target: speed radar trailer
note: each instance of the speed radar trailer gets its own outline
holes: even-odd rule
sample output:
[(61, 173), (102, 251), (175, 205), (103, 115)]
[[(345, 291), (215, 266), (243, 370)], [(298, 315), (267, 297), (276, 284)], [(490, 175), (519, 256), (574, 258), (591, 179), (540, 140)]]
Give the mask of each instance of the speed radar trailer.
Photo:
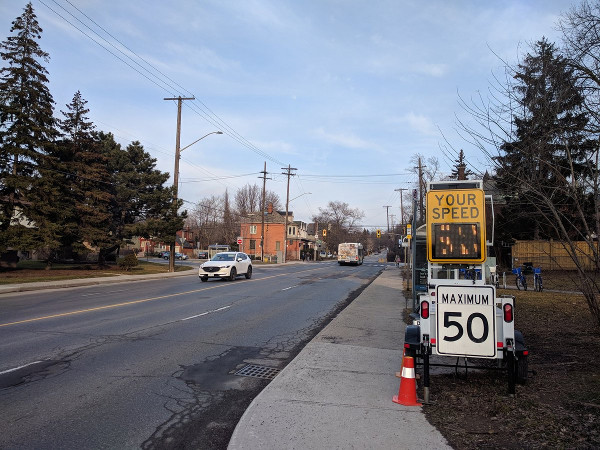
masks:
[[(407, 326), (404, 345), (407, 355), (422, 359), (424, 374), (423, 380), (425, 401), (429, 401), (429, 355), (446, 357), (472, 359), (498, 359), (508, 374), (509, 393), (515, 394), (515, 382), (525, 382), (527, 375), (527, 350), (521, 333), (514, 328), (514, 296), (497, 296), (495, 285), (486, 284), (485, 267), (487, 256), (487, 247), (493, 245), (493, 204), (491, 196), (485, 195), (482, 180), (429, 182), (427, 193), (426, 249), (427, 253), (427, 291), (419, 296), (417, 310), (412, 314), (414, 324)], [(486, 220), (486, 200), (492, 212), (490, 219)], [(492, 230), (488, 241), (486, 229)]]

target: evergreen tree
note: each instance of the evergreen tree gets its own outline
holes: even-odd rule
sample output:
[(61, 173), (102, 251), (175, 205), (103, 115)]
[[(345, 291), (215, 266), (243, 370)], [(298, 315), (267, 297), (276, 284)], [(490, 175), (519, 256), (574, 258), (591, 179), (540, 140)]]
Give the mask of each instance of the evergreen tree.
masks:
[(13, 247), (26, 248), (33, 237), (32, 232), (15, 222), (11, 222), (15, 215), (21, 214), (21, 218), (31, 218), (34, 205), (29, 195), (35, 179), (39, 177), (38, 166), (55, 136), (55, 121), (53, 117), (53, 100), (48, 87), (47, 71), (41, 62), (49, 62), (49, 55), (41, 49), (37, 42), (41, 37), (42, 29), (39, 25), (31, 3), (27, 3), (22, 15), (12, 22), (11, 35), (0, 44), (0, 56), (7, 65), (0, 70), (0, 251)]
[(106, 247), (112, 240), (110, 233), (110, 205), (113, 199), (111, 177), (108, 171), (109, 156), (95, 138), (94, 126), (87, 117), (89, 111), (86, 107), (87, 103), (78, 91), (74, 96), (71, 103), (67, 105), (67, 112), (61, 111), (64, 118), (58, 122), (64, 138), (58, 145), (59, 157), (69, 177), (70, 200), (73, 206), (72, 211), (74, 215), (71, 225), (76, 225), (77, 235), (73, 240), (73, 249), (77, 254), (89, 253), (90, 247)]
[(470, 176), (474, 176), (474, 174), (467, 166), (465, 159), (464, 151), (461, 149), (453, 167), (450, 177), (450, 179), (457, 180), (467, 180)]
[(159, 221), (168, 216), (172, 203), (173, 193), (172, 189), (164, 186), (169, 177), (169, 173), (164, 173), (156, 169), (156, 160), (147, 153), (139, 142), (134, 141), (124, 150), (115, 142), (112, 134), (97, 133), (97, 139), (105, 149), (105, 153), (110, 155), (108, 168), (112, 176), (113, 200), (110, 207), (111, 217), (110, 232), (114, 239), (111, 247), (106, 249), (107, 252), (116, 248), (125, 240), (135, 235), (147, 237), (153, 236), (153, 227), (148, 228), (148, 221)]
[[(552, 224), (541, 219), (549, 214), (544, 208), (543, 198), (551, 198), (555, 207), (568, 213), (571, 201), (568, 196), (560, 194), (560, 188), (570, 182), (571, 168), (577, 173), (583, 173), (584, 167), (581, 163), (587, 151), (591, 148), (585, 132), (587, 118), (583, 110), (583, 96), (575, 81), (573, 71), (551, 43), (543, 38), (534, 45), (532, 54), (527, 54), (515, 75), (516, 83), (515, 92), (520, 102), (521, 114), (514, 118), (515, 139), (501, 146), (502, 155), (496, 158), (499, 165), (496, 176), (500, 189), (509, 195), (508, 205), (503, 211), (498, 224), (501, 236), (503, 227), (515, 238), (527, 239), (547, 237), (551, 235)], [(579, 220), (572, 214), (573, 225)]]

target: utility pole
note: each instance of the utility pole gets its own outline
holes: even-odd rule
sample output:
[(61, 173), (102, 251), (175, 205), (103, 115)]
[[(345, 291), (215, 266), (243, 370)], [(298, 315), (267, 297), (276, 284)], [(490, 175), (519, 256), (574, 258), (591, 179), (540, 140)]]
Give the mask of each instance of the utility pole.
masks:
[(400, 192), (400, 201), (401, 215), (400, 224), (403, 225), (404, 225), (404, 221), (403, 204), (403, 191), (408, 190), (407, 188), (397, 188), (399, 189), (395, 189), (395, 191)]
[(418, 162), (418, 166), (415, 168), (418, 169), (419, 187), (419, 223), (423, 223), (424, 211), (424, 203), (423, 188), (424, 184), (423, 175), (423, 170), (427, 166), (423, 166), (421, 158), (419, 155)]
[(269, 173), (266, 170), (266, 160), (264, 163), (264, 170), (260, 173), (264, 174), (260, 178), (264, 179), (263, 180), (262, 205), (261, 210), (262, 219), (261, 226), (261, 261), (265, 262), (264, 261), (264, 239), (265, 217), (265, 211), (266, 189), (266, 183), (267, 177), (265, 176)]
[(317, 242), (319, 237), (318, 234), (319, 229), (318, 225), (318, 221), (315, 221), (315, 237), (314, 254), (313, 261), (317, 262), (317, 248), (318, 244)]
[[(180, 149), (181, 117), (181, 113), (182, 101), (187, 100), (194, 100), (194, 97), (188, 98), (183, 98), (179, 96), (175, 98), (164, 98), (164, 100), (178, 100), (177, 120), (176, 141), (175, 168), (174, 169), (174, 187), (173, 200), (174, 218), (177, 218), (178, 188), (179, 169)], [(175, 252), (177, 235), (177, 231), (175, 234), (175, 240), (170, 245), (169, 272), (175, 272)]]
[(282, 168), (282, 170), (287, 170), (281, 174), (287, 175), (287, 186), (286, 209), (285, 219), (284, 236), (284, 251), (283, 256), (284, 254), (283, 263), (287, 262), (287, 256), (288, 228), (288, 223), (289, 201), (289, 197), (290, 177), (296, 175), (291, 173), (292, 169), (294, 171), (298, 170), (296, 168), (292, 168), (289, 164), (287, 168)]
[(392, 206), (388, 205), (385, 205), (384, 208), (386, 208), (387, 225), (387, 229), (388, 235), (390, 231), (389, 222), (389, 208)]

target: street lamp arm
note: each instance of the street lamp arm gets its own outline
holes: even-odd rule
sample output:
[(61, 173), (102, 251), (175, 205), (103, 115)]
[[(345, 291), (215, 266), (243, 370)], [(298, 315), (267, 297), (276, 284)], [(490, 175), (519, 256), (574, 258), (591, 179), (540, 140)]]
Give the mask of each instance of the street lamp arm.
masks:
[(221, 131), (214, 131), (207, 134), (196, 140), (190, 144), (180, 149), (180, 152), (190, 147), (201, 140), (212, 134), (223, 134), (223, 132)]

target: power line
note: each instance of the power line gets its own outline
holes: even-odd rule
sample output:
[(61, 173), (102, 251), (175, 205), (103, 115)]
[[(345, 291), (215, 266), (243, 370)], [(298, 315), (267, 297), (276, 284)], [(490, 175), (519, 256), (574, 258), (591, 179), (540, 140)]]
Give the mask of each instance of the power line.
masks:
[(201, 106), (195, 104), (186, 106), (212, 125), (220, 129), (231, 138), (246, 148), (266, 159), (279, 164), (283, 163), (262, 150), (242, 136), (209, 108), (205, 103), (200, 100), (188, 90), (177, 83), (131, 49), (68, 0), (65, 0), (68, 4), (112, 39), (144, 63), (147, 67), (143, 66), (130, 55), (128, 55), (73, 14), (55, 0), (51, 1), (92, 33), (122, 55), (122, 57), (108, 48), (100, 42), (50, 6), (43, 0), (39, 0), (42, 4), (59, 17), (112, 55), (162, 90), (167, 92), (174, 96), (178, 93), (183, 93), (194, 96)]

